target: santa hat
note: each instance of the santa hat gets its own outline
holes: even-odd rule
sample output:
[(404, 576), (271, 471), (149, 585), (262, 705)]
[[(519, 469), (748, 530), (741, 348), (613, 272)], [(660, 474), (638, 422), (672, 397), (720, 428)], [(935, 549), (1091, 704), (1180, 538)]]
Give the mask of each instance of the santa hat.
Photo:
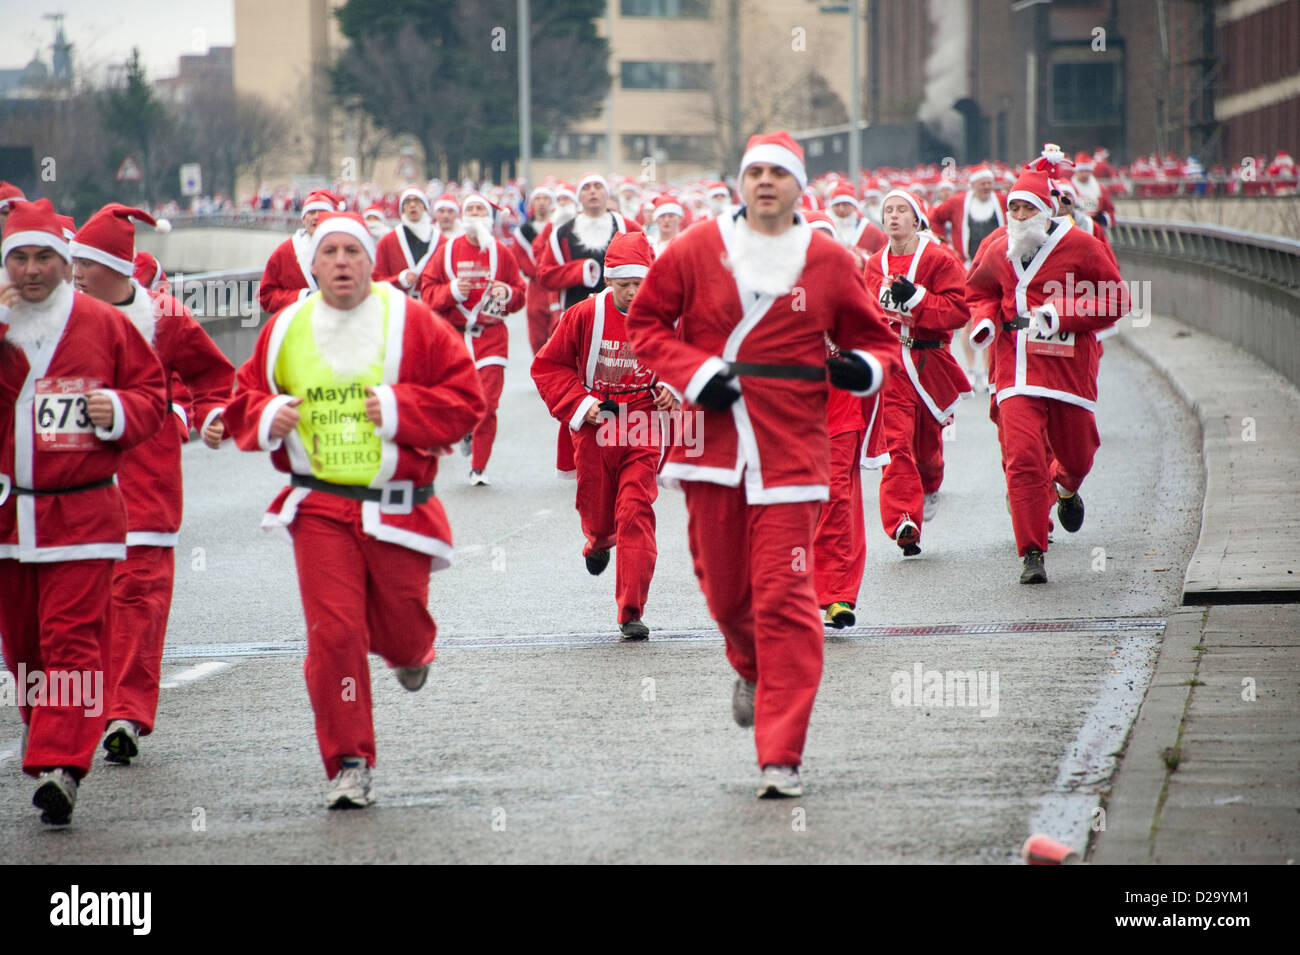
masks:
[(573, 186), (569, 183), (561, 181), (555, 186), (555, 193), (557, 201), (562, 197), (566, 197), (576, 203), (577, 199), (577, 193)]
[(362, 245), (373, 264), (376, 257), (376, 249), (375, 240), (360, 215), (353, 212), (323, 212), (317, 222), (317, 226), (310, 240), (308, 262), (313, 261), (319, 246), (328, 234), (345, 234), (357, 239)]
[(1076, 171), (1090, 171), (1094, 169), (1095, 164), (1092, 157), (1084, 152), (1077, 153), (1073, 164)]
[(720, 181), (713, 181), (708, 184), (707, 193), (708, 197), (720, 196), (727, 199), (728, 201), (732, 198), (730, 188), (724, 183)]
[(653, 219), (657, 220), (659, 216), (667, 214), (675, 214), (684, 217), (684, 212), (683, 208), (674, 197), (667, 195), (662, 195), (655, 200), (653, 206)]
[(555, 189), (545, 185), (540, 185), (531, 190), (528, 196), (528, 202), (530, 206), (538, 195), (542, 195), (547, 197), (554, 201), (556, 197)]
[(1029, 203), (1050, 216), (1054, 214), (1054, 204), (1052, 198), (1053, 184), (1047, 172), (1034, 169), (1027, 169), (1018, 176), (1007, 198), (1009, 202), (1013, 200), (1021, 200)]
[(654, 259), (654, 253), (644, 232), (638, 230), (624, 233), (616, 233), (606, 250), (604, 260), (604, 279), (645, 278)]
[(53, 249), (67, 262), (72, 261), (68, 242), (64, 237), (62, 225), (49, 199), (42, 199), (32, 202), (18, 199), (12, 201), (11, 210), (3, 228), (3, 240), (0, 244), (0, 260), (6, 258), (13, 249), (24, 246), (39, 246)]
[(427, 196), (423, 189), (415, 186), (409, 186), (400, 191), (398, 199), (399, 210), (408, 198), (414, 198), (418, 199), (424, 204), (426, 211), (429, 211), (429, 201)]
[(820, 211), (812, 211), (804, 213), (804, 218), (813, 229), (821, 229), (831, 236), (835, 238), (835, 226), (833, 221), (828, 213)]
[(863, 198), (869, 198), (874, 197), (879, 198), (883, 196), (884, 190), (881, 185), (881, 180), (871, 176), (864, 184), (863, 189)]
[(461, 207), (454, 195), (450, 192), (443, 192), (434, 203), (432, 211), (435, 212), (443, 208), (449, 208), (454, 210), (459, 213)]
[(311, 192), (303, 206), (302, 211), (303, 216), (312, 211), (327, 212), (338, 211), (345, 207), (345, 201), (336, 194), (329, 190), (322, 189)]
[(149, 253), (141, 251), (136, 254), (134, 262), (133, 276), (140, 285), (147, 289), (153, 289), (160, 279), (166, 279), (159, 262)]
[(918, 230), (929, 230), (929, 222), (919, 202), (912, 193), (901, 189), (891, 189), (883, 198), (882, 205), (891, 198), (901, 198), (911, 207), (918, 221)]
[(132, 276), (134, 269), (134, 255), (135, 222), (141, 222), (155, 227), (157, 232), (170, 232), (170, 223), (164, 219), (156, 220), (146, 211), (111, 202), (94, 214), (76, 234), (69, 247), (72, 256), (98, 262), (123, 275)]
[(854, 187), (846, 181), (841, 181), (836, 184), (831, 192), (828, 206), (833, 207), (837, 204), (845, 203), (850, 204), (859, 212), (861, 211)]
[(463, 198), (460, 205), (460, 210), (463, 216), (466, 207), (471, 203), (475, 202), (483, 204), (487, 208), (489, 216), (494, 216), (498, 207), (481, 193), (477, 192), (472, 192)]
[(637, 182), (630, 177), (624, 177), (620, 183), (618, 189), (619, 193), (630, 190), (634, 193), (640, 192), (640, 188)]
[(785, 130), (773, 133), (757, 135), (749, 138), (739, 171), (742, 176), (747, 168), (751, 165), (760, 163), (774, 165), (785, 169), (795, 177), (801, 190), (806, 189), (808, 182), (804, 161), (804, 150)]
[(1060, 180), (1052, 183), (1055, 191), (1058, 195), (1069, 194), (1072, 203), (1077, 205), (1078, 198), (1076, 189), (1069, 180)]
[(379, 218), (382, 221), (386, 221), (386, 217), (384, 209), (382, 205), (378, 203), (373, 203), (366, 208), (363, 213), (363, 219)]
[(991, 169), (986, 166), (980, 166), (970, 173), (968, 182), (972, 184), (979, 180), (986, 179), (992, 182), (994, 179), (994, 175)]
[(0, 210), (16, 201), (25, 201), (26, 197), (19, 188), (7, 182), (0, 180)]
[(599, 183), (608, 193), (608, 184), (604, 177), (598, 173), (593, 172), (589, 172), (582, 177), (579, 181), (576, 188), (576, 192), (580, 193), (585, 186), (591, 183)]

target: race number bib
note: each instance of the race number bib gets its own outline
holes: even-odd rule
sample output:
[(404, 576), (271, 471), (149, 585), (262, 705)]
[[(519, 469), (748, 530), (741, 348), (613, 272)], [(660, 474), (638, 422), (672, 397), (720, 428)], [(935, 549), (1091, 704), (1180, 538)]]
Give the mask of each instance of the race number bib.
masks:
[(102, 444), (94, 433), (94, 427), (87, 412), (87, 393), (103, 387), (103, 383), (97, 379), (83, 378), (38, 378), (35, 389), (34, 418), (36, 449), (47, 451), (89, 451), (98, 449)]
[(1033, 354), (1049, 357), (1073, 357), (1075, 349), (1075, 333), (1062, 331), (1050, 336), (1043, 336), (1041, 329), (1036, 327), (1025, 330), (1026, 340), (1026, 352)]

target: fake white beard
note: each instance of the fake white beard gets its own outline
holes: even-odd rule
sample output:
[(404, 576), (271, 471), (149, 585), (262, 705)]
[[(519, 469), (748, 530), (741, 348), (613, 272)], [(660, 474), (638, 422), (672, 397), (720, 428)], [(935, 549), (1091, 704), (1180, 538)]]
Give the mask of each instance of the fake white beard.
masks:
[(132, 285), (134, 293), (133, 301), (129, 305), (117, 307), (128, 318), (146, 340), (153, 344), (156, 322), (153, 306), (153, 301), (142, 287), (133, 280)]
[(481, 216), (469, 216), (462, 219), (466, 236), (470, 238), (473, 243), (480, 247), (484, 247), (489, 244), (493, 236), (492, 225), (489, 218)]
[(863, 207), (864, 216), (878, 226), (882, 224), (882, 212), (883, 202), (864, 202)]
[(68, 309), (69, 300), (74, 293), (71, 285), (60, 282), (46, 299), (39, 303), (29, 303), (21, 299), (10, 309), (3, 319), (10, 325), (3, 337), (29, 354), (50, 343), (52, 337), (61, 336), (65, 326), (65, 314)]
[(557, 228), (572, 219), (576, 213), (576, 206), (572, 204), (565, 204), (561, 203), (557, 204), (551, 215), (551, 221)]
[(709, 215), (715, 218), (725, 213), (728, 207), (729, 203), (725, 198), (719, 197), (710, 197), (708, 201)]
[(383, 221), (367, 220), (367, 227), (371, 234), (377, 239), (381, 238), (390, 230)]
[(464, 231), (461, 220), (458, 218), (452, 221), (451, 227), (445, 229), (439, 226), (439, 229), (444, 236), (453, 237), (461, 235)]
[(976, 222), (986, 222), (995, 217), (998, 206), (996, 199), (991, 194), (987, 200), (981, 200), (972, 193), (967, 201), (967, 210), (969, 218)]
[(1050, 219), (1048, 214), (1040, 211), (1030, 218), (1022, 221), (1009, 217), (1006, 224), (1008, 241), (1007, 256), (1010, 261), (1017, 261), (1034, 254), (1046, 242), (1048, 235), (1047, 230)]
[(383, 311), (377, 295), (371, 293), (354, 309), (343, 311), (333, 308), (322, 299), (316, 302), (311, 317), (314, 340), (320, 356), (340, 379), (354, 378), (368, 369), (378, 357), (383, 335)]
[(573, 232), (586, 247), (593, 249), (602, 249), (608, 246), (614, 232), (614, 222), (607, 213), (602, 212), (595, 218), (591, 217), (584, 213), (575, 217), (573, 228)]
[(639, 209), (640, 204), (640, 200), (634, 196), (630, 200), (624, 199), (620, 193), (619, 202), (620, 212), (626, 218), (635, 218)]
[(831, 211), (830, 215), (835, 227), (835, 237), (842, 245), (849, 246), (854, 245), (859, 222), (859, 218), (856, 212), (851, 212), (846, 216), (842, 217)]
[(426, 212), (419, 220), (413, 222), (403, 217), (402, 224), (412, 232), (421, 242), (428, 243), (432, 235), (434, 224), (432, 219)]
[(753, 231), (743, 216), (737, 219), (730, 265), (739, 285), (746, 290), (774, 296), (784, 295), (792, 289), (802, 272), (811, 238), (811, 230), (807, 223), (796, 224), (778, 236), (771, 236)]

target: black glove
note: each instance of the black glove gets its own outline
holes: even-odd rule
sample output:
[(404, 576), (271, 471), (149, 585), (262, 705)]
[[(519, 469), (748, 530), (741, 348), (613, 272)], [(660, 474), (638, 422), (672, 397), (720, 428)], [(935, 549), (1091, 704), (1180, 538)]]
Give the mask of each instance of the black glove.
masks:
[(869, 390), (873, 384), (874, 376), (871, 366), (859, 356), (852, 354), (844, 354), (837, 358), (826, 359), (831, 384), (840, 389), (853, 392), (863, 392)]
[(608, 412), (614, 414), (618, 414), (619, 404), (611, 398), (608, 398), (598, 403), (597, 407), (603, 412)]
[(890, 295), (898, 305), (902, 305), (911, 299), (916, 293), (916, 286), (904, 276), (899, 276), (891, 283), (890, 290)]
[(730, 387), (731, 375), (724, 373), (718, 373), (711, 378), (700, 391), (693, 403), (709, 410), (720, 411), (726, 411), (740, 397), (739, 392)]

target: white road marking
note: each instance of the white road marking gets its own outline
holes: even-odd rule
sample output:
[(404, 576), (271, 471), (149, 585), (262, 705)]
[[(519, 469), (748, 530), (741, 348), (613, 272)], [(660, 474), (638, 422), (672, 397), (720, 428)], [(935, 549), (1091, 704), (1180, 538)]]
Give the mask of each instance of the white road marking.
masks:
[(160, 689), (174, 689), (204, 679), (232, 666), (231, 661), (221, 660), (210, 660), (184, 669), (160, 683)]

